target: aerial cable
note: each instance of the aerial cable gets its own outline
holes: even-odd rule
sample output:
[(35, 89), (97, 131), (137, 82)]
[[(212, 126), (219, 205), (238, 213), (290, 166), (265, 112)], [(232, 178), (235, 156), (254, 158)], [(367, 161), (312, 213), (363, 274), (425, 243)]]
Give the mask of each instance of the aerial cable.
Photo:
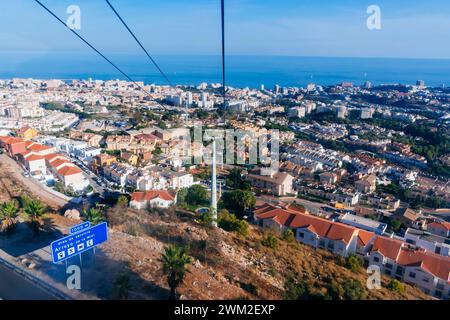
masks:
[(147, 90), (140, 85), (121, 69), (102, 53), (86, 40), (78, 33), (73, 29), (71, 28), (65, 23), (55, 14), (48, 8), (38, 0), (34, 0), (51, 15), (67, 28), (81, 40), (111, 65), (118, 71), (127, 79), (134, 84), (141, 90), (148, 95), (151, 99), (153, 101), (160, 105), (164, 110), (166, 108), (159, 102), (154, 98), (152, 96)]
[(142, 44), (138, 39), (133, 32), (114, 7), (110, 2), (109, 0), (105, 0), (106, 2), (113, 11), (118, 18), (122, 23), (138, 44), (145, 53), (150, 60), (158, 70), (168, 83), (171, 86), (173, 86), (171, 82), (166, 75), (159, 66)]

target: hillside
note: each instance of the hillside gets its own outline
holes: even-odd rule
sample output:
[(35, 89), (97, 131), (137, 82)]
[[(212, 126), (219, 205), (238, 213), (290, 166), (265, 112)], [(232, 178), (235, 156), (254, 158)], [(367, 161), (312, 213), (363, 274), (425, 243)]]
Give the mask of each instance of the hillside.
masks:
[[(117, 298), (118, 279), (125, 275), (130, 279), (129, 299), (167, 299), (168, 289), (160, 258), (166, 245), (175, 243), (189, 246), (193, 262), (179, 291), (183, 299), (282, 299), (286, 296), (285, 283), (298, 283), (307, 285), (313, 295), (309, 298), (323, 298), (332, 286), (339, 293), (348, 279), (356, 280), (365, 287), (367, 276), (364, 269), (354, 272), (343, 266), (343, 261), (326, 251), (314, 249), (304, 245), (278, 240), (278, 248), (272, 249), (261, 244), (264, 234), (254, 227), (250, 226), (249, 234), (245, 236), (203, 226), (196, 222), (190, 213), (180, 210), (175, 210), (146, 212), (117, 207), (108, 210), (108, 217), (111, 227), (109, 241), (98, 249), (93, 266), (83, 268), (83, 290), (88, 296), (104, 298)], [(416, 288), (406, 285), (404, 294), (399, 294), (386, 289), (389, 278), (383, 278), (383, 290), (364, 290), (366, 299), (430, 299)], [(0, 198), (2, 202), (25, 195), (34, 197), (20, 181), (11, 179), (7, 174), (0, 174), (1, 187)], [(52, 232), (58, 231), (67, 232), (67, 227), (79, 223), (63, 217), (50, 208), (46, 221)], [(36, 264), (36, 270), (51, 270), (52, 273), (64, 275), (64, 271), (51, 266), (50, 261), (36, 260), (31, 252), (25, 257)], [(21, 240), (17, 240), (13, 246), (17, 246)], [(14, 238), (20, 239), (22, 235), (18, 234)]]
[[(286, 281), (304, 283), (311, 289), (315, 297), (325, 295), (333, 280), (333, 286), (343, 286), (348, 279), (356, 280), (365, 287), (367, 275), (364, 269), (354, 272), (344, 267), (341, 259), (323, 250), (317, 250), (304, 245), (279, 239), (277, 249), (262, 246), (261, 241), (265, 235), (258, 229), (251, 227), (248, 237), (218, 229), (214, 229), (200, 225), (182, 211), (157, 211), (152, 213), (127, 210), (125, 215), (122, 210), (112, 209), (109, 213), (113, 231), (112, 241), (105, 248), (107, 254), (116, 259), (129, 262), (129, 267), (133, 274), (138, 275), (161, 288), (167, 288), (159, 259), (165, 245), (175, 243), (189, 246), (194, 262), (189, 268), (185, 283), (178, 291), (187, 299), (282, 299), (286, 296), (285, 287)], [(391, 279), (382, 277), (383, 288), (379, 290), (364, 290), (366, 299), (429, 299), (429, 297), (413, 287), (405, 285), (405, 292), (401, 295), (385, 288)], [(135, 291), (139, 292), (138, 282)]]

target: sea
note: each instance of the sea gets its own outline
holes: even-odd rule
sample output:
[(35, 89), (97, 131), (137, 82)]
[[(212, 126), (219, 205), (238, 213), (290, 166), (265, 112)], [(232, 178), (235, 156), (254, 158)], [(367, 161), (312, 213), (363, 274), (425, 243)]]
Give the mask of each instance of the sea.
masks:
[[(362, 85), (366, 80), (376, 84), (415, 84), (417, 80), (424, 80), (427, 86), (439, 87), (450, 86), (450, 60), (438, 59), (363, 58), (326, 57), (274, 56), (245, 56), (231, 55), (226, 57), (226, 83), (230, 86), (242, 88), (260, 88), (262, 84), (267, 88), (273, 88), (276, 84), (287, 87), (303, 87), (310, 83), (327, 86), (345, 82), (352, 82), (356, 85)], [(19, 77), (45, 79), (90, 79), (98, 80), (125, 79), (122, 75), (100, 57), (94, 54), (56, 53), (22, 53), (0, 52), (0, 79), (7, 79)], [(210, 83), (220, 83), (222, 79), (221, 55), (155, 55), (153, 56), (172, 84), (189, 85), (197, 85), (203, 82)], [(143, 81), (147, 84), (167, 84), (162, 76), (144, 55), (114, 53), (106, 56), (135, 81)]]

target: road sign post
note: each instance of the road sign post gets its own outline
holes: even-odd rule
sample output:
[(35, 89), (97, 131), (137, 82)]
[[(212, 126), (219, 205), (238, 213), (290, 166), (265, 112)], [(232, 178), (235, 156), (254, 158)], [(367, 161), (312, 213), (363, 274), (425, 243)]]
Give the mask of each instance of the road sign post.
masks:
[(108, 236), (107, 223), (105, 222), (83, 230), (60, 239), (51, 243), (51, 248), (52, 260), (54, 264), (58, 263), (79, 255), (84, 252), (92, 249), (108, 240)]

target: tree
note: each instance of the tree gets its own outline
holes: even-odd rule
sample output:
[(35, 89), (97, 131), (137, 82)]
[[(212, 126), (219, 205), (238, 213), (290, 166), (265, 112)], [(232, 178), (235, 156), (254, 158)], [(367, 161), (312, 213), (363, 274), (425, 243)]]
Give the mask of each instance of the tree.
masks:
[(389, 221), (389, 224), (393, 231), (396, 232), (400, 231), (401, 226), (402, 224), (400, 223), (402, 222), (397, 219), (393, 219)]
[(3, 203), (0, 207), (0, 231), (3, 232), (10, 232), (15, 228), (16, 224), (16, 220), (18, 216), (18, 210), (16, 202), (15, 200)]
[(106, 220), (105, 216), (99, 210), (95, 208), (89, 208), (85, 213), (85, 215), (88, 221), (92, 223), (90, 224), (96, 225)]
[(188, 191), (188, 188), (182, 188), (178, 191), (177, 196), (177, 203), (178, 205), (182, 205), (186, 204)]
[(390, 290), (394, 292), (400, 293), (400, 294), (404, 293), (405, 289), (402, 283), (399, 281), (395, 279), (392, 279), (389, 283), (387, 287)]
[(42, 224), (42, 218), (45, 213), (46, 208), (45, 207), (41, 201), (37, 200), (29, 200), (26, 204), (24, 210), (26, 214), (30, 220), (29, 224), (34, 233), (35, 236), (39, 235), (41, 226)]
[(207, 203), (208, 199), (208, 193), (205, 187), (204, 187), (200, 185), (194, 185), (190, 187), (189, 187), (187, 192), (186, 199), (187, 203), (191, 205), (199, 205)]
[(187, 271), (187, 265), (191, 263), (192, 259), (187, 252), (187, 248), (174, 245), (170, 245), (164, 249), (165, 251), (162, 257), (163, 263), (163, 269), (167, 276), (168, 284), (170, 288), (170, 300), (175, 300), (177, 297), (176, 289), (177, 289), (179, 285), (183, 283), (186, 271)]
[(248, 182), (243, 179), (242, 174), (242, 170), (237, 168), (233, 168), (230, 172), (226, 179), (226, 185), (231, 188), (236, 189), (247, 190), (251, 190), (251, 186)]
[(235, 190), (233, 191), (225, 192), (222, 196), (222, 200), (226, 208), (231, 211), (235, 212), (238, 218), (243, 218), (247, 210), (253, 208), (256, 203), (256, 198), (251, 191), (241, 190)]

